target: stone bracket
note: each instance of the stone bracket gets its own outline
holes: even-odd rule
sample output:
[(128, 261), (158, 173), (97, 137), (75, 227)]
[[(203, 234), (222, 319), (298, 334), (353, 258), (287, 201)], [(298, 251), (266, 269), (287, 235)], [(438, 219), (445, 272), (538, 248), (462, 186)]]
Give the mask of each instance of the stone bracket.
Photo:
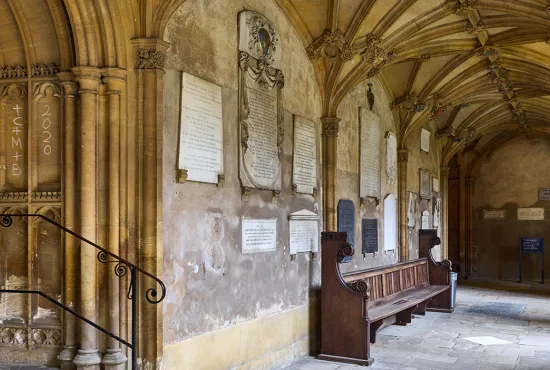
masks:
[(224, 187), (225, 181), (225, 175), (221, 174), (218, 175), (218, 180), (217, 187), (219, 188)]
[(188, 170), (184, 169), (178, 169), (176, 172), (176, 182), (180, 184), (182, 184), (186, 182), (188, 175)]
[(365, 196), (367, 197), (360, 198), (360, 205), (363, 206), (375, 202), (377, 208), (381, 203), (381, 202), (380, 198), (369, 196)]
[(273, 190), (272, 194), (272, 203), (274, 204), (278, 204), (280, 199), (280, 195), (281, 191), (279, 190)]

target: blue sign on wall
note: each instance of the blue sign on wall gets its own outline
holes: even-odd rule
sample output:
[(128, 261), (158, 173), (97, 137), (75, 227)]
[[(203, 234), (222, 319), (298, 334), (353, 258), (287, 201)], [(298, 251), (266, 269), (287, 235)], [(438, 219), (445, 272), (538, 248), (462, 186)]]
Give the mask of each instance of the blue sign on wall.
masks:
[(537, 238), (521, 238), (521, 244), (520, 242), (521, 252), (530, 252), (541, 253), (543, 252), (544, 244), (544, 240), (541, 236)]

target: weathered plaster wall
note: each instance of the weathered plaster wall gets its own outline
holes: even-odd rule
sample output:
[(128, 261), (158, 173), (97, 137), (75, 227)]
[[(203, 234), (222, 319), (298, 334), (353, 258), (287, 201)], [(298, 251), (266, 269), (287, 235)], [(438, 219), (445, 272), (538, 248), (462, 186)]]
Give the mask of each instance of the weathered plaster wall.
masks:
[[(221, 369), (254, 362), (254, 358), (271, 358), (261, 366), (267, 369), (307, 354), (316, 329), (313, 325), (303, 329), (295, 325), (299, 321), (308, 322), (311, 310), (316, 311), (316, 298), (310, 298), (310, 291), (320, 286), (320, 261), (302, 253), (292, 263), (289, 254), (288, 214), (303, 209), (322, 212), (320, 200), (307, 195), (291, 195), (293, 113), (318, 123), (321, 115), (321, 101), (312, 66), (295, 31), (272, 0), (191, 0), (184, 3), (173, 15), (167, 27), (165, 40), (171, 43), (164, 80), (163, 189), (164, 276), (168, 284), (168, 294), (164, 308), (164, 328), (165, 356), (168, 361), (178, 361), (182, 354), (201, 353), (194, 363), (191, 358), (182, 368)], [(252, 191), (248, 202), (241, 201), (241, 189), (238, 177), (238, 145), (237, 24), (238, 14), (244, 8), (260, 12), (272, 21), (280, 34), (282, 47), (282, 67), (286, 82), (283, 91), (285, 130), (283, 173), (283, 188), (279, 205), (272, 204), (270, 191)], [(181, 78), (182, 70), (222, 86), (223, 100), (225, 187), (219, 188), (210, 184), (189, 182), (182, 184), (175, 184), (179, 127)], [(241, 253), (241, 218), (278, 218), (278, 252), (247, 255)], [(273, 331), (262, 330), (263, 325), (273, 317), (283, 326), (295, 328), (279, 341), (273, 339)], [(206, 367), (203, 355), (213, 348), (207, 343), (225, 338), (228, 332), (231, 339), (216, 347), (217, 356)], [(318, 189), (321, 189), (320, 128), (318, 134), (319, 146)], [(283, 351), (281, 347), (298, 345), (298, 350)], [(234, 354), (234, 348), (246, 349), (246, 353)], [(240, 345), (229, 346), (231, 340)]]
[[(473, 209), (473, 252), (472, 261), (473, 275), (484, 278), (516, 280), (519, 276), (519, 237), (545, 237), (546, 241), (550, 240), (550, 201), (538, 201), (538, 187), (550, 187), (550, 142), (546, 140), (529, 140), (521, 139), (507, 144), (499, 148), (489, 159), (485, 158), (474, 173), (475, 181), (472, 203)], [(524, 254), (524, 279), (540, 280), (541, 254)], [(544, 207), (546, 211), (546, 221), (517, 221), (517, 207)], [(506, 212), (506, 220), (483, 220), (483, 208), (504, 208)], [(549, 258), (546, 257), (545, 269), (550, 268)]]
[[(432, 177), (440, 179), (440, 158), (442, 150), (440, 140), (435, 139), (436, 128), (434, 123), (425, 124), (423, 128), (431, 132), (430, 147), (430, 153), (422, 152), (420, 147), (421, 137), (421, 129), (416, 131), (407, 144), (409, 151), (409, 162), (407, 168), (407, 191), (417, 193), (417, 203), (416, 224), (414, 229), (408, 229), (408, 236), (409, 258), (414, 259), (419, 257), (418, 231), (421, 227), (421, 213), (427, 209), (430, 214), (430, 226), (433, 227), (434, 204), (433, 198), (440, 197), (440, 193), (433, 192), (433, 180), (430, 181), (431, 195), (431, 200), (420, 199), (420, 168), (428, 170)], [(433, 248), (432, 252), (435, 259), (440, 261), (441, 257), (441, 251), (440, 246)]]
[[(381, 154), (381, 193), (382, 199), (391, 193), (397, 195), (397, 178), (393, 185), (388, 185), (385, 171), (386, 165), (386, 148), (384, 136), (387, 131), (397, 134), (393, 115), (390, 109), (390, 101), (381, 82), (376, 78), (363, 82), (351, 90), (344, 98), (338, 108), (337, 116), (341, 119), (338, 137), (337, 161), (336, 202), (343, 199), (348, 199), (354, 201), (356, 214), (355, 243), (355, 254), (352, 262), (343, 266), (342, 271), (348, 271), (373, 267), (395, 263), (398, 261), (398, 245), (395, 251), (383, 252), (383, 201), (378, 207), (374, 202), (361, 207), (359, 195), (359, 157), (359, 106), (368, 111), (367, 91), (369, 81), (373, 84), (372, 89), (375, 95), (375, 104), (373, 112), (381, 118), (381, 144), (380, 148)], [(361, 231), (361, 222), (362, 218), (378, 218), (378, 226), (379, 251), (376, 255), (368, 254), (364, 259), (361, 253), (362, 244)]]

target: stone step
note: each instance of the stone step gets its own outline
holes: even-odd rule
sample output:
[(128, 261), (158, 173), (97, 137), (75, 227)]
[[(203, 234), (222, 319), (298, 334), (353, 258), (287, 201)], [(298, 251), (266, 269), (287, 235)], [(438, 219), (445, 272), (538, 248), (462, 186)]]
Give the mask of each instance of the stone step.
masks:
[(60, 370), (57, 368), (50, 367), (43, 365), (20, 364), (1, 364), (0, 362), (0, 370)]

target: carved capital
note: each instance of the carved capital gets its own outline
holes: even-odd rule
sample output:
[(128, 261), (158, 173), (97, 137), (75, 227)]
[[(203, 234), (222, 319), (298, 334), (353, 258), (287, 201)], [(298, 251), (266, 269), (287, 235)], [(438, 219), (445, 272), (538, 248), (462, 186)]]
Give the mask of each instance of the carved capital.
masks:
[(450, 172), (450, 167), (440, 167), (440, 176), (443, 177), (448, 177)]
[(119, 68), (102, 68), (101, 72), (103, 76), (102, 79), (105, 83), (109, 92), (122, 92), (126, 83), (126, 79), (127, 71), (123, 69)]
[(76, 81), (75, 75), (71, 72), (61, 72), (57, 74), (57, 75), (60, 80), (64, 90), (65, 95), (66, 99), (68, 97), (74, 97), (76, 94), (78, 89), (78, 85)]
[(407, 149), (398, 149), (398, 162), (401, 162), (408, 163), (409, 157), (409, 150)]
[(338, 136), (339, 124), (341, 120), (341, 119), (337, 117), (321, 117), (321, 121), (323, 125), (323, 133), (322, 131), (323, 136)]
[(88, 66), (80, 66), (72, 68), (72, 72), (73, 72), (80, 86), (80, 91), (87, 93), (97, 94), (100, 82), (101, 72), (99, 68)]
[(158, 39), (147, 39), (138, 39), (132, 40), (136, 50), (136, 68), (146, 70), (159, 70), (163, 71), (166, 59), (166, 51), (169, 47), (169, 43)]

